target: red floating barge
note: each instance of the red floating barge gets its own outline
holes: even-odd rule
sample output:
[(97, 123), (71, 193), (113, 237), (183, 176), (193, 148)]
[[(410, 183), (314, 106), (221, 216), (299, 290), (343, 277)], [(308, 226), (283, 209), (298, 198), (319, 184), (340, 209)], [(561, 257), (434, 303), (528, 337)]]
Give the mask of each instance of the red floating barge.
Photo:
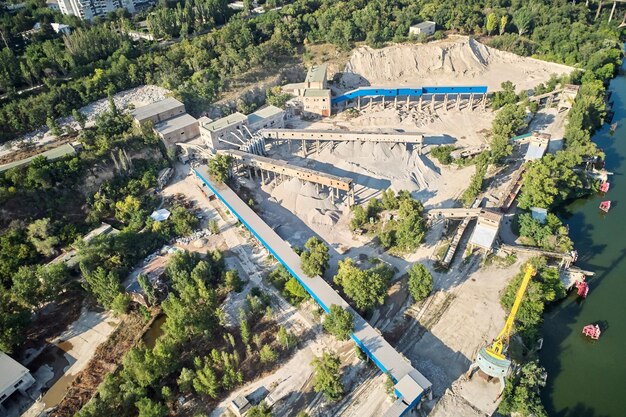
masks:
[(601, 330), (599, 326), (596, 324), (589, 324), (584, 327), (582, 331), (583, 334), (595, 340), (598, 340), (601, 334)]
[(600, 186), (600, 191), (604, 193), (608, 192), (608, 191), (610, 187), (610, 183), (605, 181)]
[(599, 209), (605, 212), (607, 214), (610, 209), (611, 205), (611, 201), (607, 200), (608, 201), (602, 201), (600, 204)]
[(583, 281), (578, 281), (576, 284), (577, 292), (578, 296), (584, 298), (588, 295), (589, 289), (587, 282)]

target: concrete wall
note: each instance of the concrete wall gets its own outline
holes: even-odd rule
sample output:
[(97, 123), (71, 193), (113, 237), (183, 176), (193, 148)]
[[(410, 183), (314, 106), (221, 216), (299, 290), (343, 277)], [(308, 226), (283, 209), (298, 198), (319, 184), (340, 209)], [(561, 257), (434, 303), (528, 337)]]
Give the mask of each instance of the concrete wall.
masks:
[(269, 128), (284, 128), (285, 111), (281, 113), (274, 115), (270, 117), (262, 119), (258, 122), (250, 124), (249, 129), (253, 132), (260, 129)]
[(182, 127), (173, 131), (163, 134), (157, 131), (157, 133), (161, 139), (171, 144), (178, 142), (185, 142), (190, 140), (200, 135), (200, 130), (197, 122)]
[(18, 391), (27, 396), (26, 390), (34, 384), (35, 380), (30, 373), (25, 373), (22, 377), (0, 393), (0, 405), (11, 395), (15, 392)]
[(231, 125), (219, 130), (211, 131), (204, 128), (200, 126), (200, 134), (203, 140), (208, 147), (215, 149), (218, 145), (219, 139), (223, 139), (228, 141), (237, 143), (237, 141), (230, 132), (237, 134), (237, 136), (241, 136), (240, 131), (243, 131), (243, 125), (247, 126), (247, 122), (245, 119), (244, 121)]
[(330, 90), (325, 90), (328, 91), (327, 96), (322, 97), (318, 96), (308, 97), (305, 95), (302, 99), (304, 112), (326, 117), (330, 116), (331, 112), (331, 103)]
[(435, 33), (436, 26), (434, 22), (423, 22), (429, 24), (425, 27), (419, 28), (421, 27), (411, 26), (409, 29), (409, 35), (413, 35), (416, 36), (422, 34), (429, 36)]

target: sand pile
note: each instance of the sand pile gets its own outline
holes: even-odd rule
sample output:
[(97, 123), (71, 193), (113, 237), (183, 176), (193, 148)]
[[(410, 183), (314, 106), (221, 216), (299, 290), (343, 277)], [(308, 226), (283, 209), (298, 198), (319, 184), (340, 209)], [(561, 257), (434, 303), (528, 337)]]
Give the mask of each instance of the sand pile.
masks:
[[(340, 142), (334, 148), (326, 147), (322, 151), (319, 159), (339, 168), (357, 174), (356, 182), (369, 188), (382, 189), (387, 188), (415, 190), (428, 188), (429, 184), (439, 179), (439, 174), (428, 165), (427, 160), (415, 151), (407, 151), (404, 145), (397, 145), (382, 143), (376, 143)], [(389, 180), (390, 184), (383, 186), (379, 185), (381, 179)], [(338, 171), (333, 174), (340, 175)]]
[(332, 202), (328, 193), (322, 191), (318, 192), (314, 184), (307, 182), (302, 182), (296, 178), (292, 178), (281, 183), (272, 189), (271, 196), (277, 200), (281, 205), (311, 225), (332, 226), (336, 223), (341, 214), (337, 206)]
[(360, 85), (415, 85), (419, 86), (430, 85), (434, 86), (455, 85), (486, 85), (493, 90), (499, 89), (502, 82), (509, 80), (516, 84), (518, 90), (528, 89), (549, 79), (551, 74), (569, 73), (574, 69), (567, 66), (519, 56), (488, 47), (468, 37), (455, 37), (450, 39), (424, 44), (400, 44), (381, 49), (373, 49), (365, 46), (355, 49), (344, 70), (349, 74), (341, 80), (347, 88), (356, 86), (357, 79), (361, 77)]

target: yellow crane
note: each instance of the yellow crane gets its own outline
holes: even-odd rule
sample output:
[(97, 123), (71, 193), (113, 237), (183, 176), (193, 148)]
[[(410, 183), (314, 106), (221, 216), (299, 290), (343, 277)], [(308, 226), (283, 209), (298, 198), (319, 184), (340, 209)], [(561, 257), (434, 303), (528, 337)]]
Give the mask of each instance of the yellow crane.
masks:
[(530, 281), (536, 273), (536, 269), (529, 263), (526, 268), (524, 276), (517, 292), (515, 300), (510, 313), (506, 321), (505, 325), (491, 345), (481, 349), (477, 357), (476, 364), (482, 372), (490, 376), (499, 378), (501, 383), (501, 390), (504, 390), (504, 378), (507, 376), (510, 369), (511, 361), (505, 356), (505, 352), (508, 347), (509, 340), (513, 327), (514, 321)]

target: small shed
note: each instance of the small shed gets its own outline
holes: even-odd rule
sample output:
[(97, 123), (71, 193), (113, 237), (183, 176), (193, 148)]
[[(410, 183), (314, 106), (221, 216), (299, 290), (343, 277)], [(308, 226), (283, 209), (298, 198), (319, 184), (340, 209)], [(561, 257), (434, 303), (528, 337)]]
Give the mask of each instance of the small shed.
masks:
[(235, 399), (231, 401), (230, 406), (231, 410), (239, 417), (244, 416), (251, 407), (250, 403), (246, 397), (241, 395), (235, 398)]
[(425, 21), (420, 23), (413, 25), (409, 28), (409, 35), (417, 36), (423, 34), (427, 37), (435, 33), (436, 27), (436, 23), (432, 21)]
[(155, 211), (149, 216), (155, 221), (164, 221), (168, 219), (171, 213), (166, 209), (160, 209)]
[(478, 217), (476, 226), (470, 239), (470, 245), (475, 246), (490, 252), (492, 249), (499, 232), (502, 218), (502, 214), (487, 210), (483, 210)]
[(524, 158), (527, 161), (541, 159), (546, 152), (550, 141), (551, 135), (546, 133), (533, 132), (530, 138), (528, 148), (526, 154)]
[(531, 210), (531, 215), (533, 219), (538, 221), (543, 224), (546, 220), (547, 214), (547, 209), (543, 208), (535, 207), (533, 207), (529, 210)]

